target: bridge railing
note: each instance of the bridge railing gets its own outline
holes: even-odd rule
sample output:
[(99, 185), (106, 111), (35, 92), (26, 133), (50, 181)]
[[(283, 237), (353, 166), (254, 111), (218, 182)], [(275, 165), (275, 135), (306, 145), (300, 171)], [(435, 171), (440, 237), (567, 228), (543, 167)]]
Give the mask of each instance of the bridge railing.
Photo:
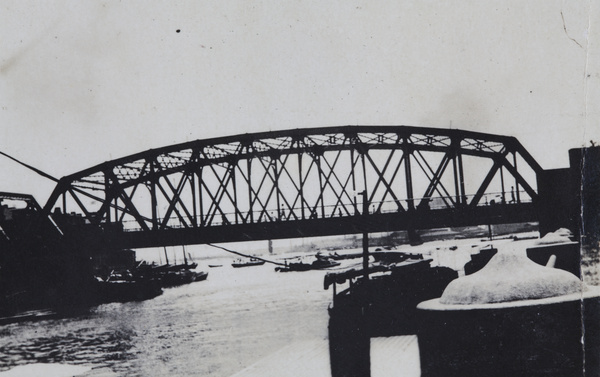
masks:
[[(363, 204), (359, 199), (356, 203), (319, 206), (312, 208), (301, 207), (285, 208), (280, 209), (276, 208), (249, 212), (223, 212), (216, 216), (197, 216), (193, 218), (186, 217), (185, 219), (201, 228), (207, 227), (253, 223), (265, 223), (286, 221), (320, 219), (361, 215)], [(403, 208), (411, 208), (411, 204), (417, 211), (430, 210), (439, 210), (455, 208), (469, 204), (476, 195), (472, 194), (461, 198), (454, 196), (437, 196), (429, 198), (416, 198), (412, 200), (406, 199), (398, 200)], [(511, 205), (525, 203), (531, 203), (532, 199), (524, 191), (496, 192), (485, 193), (478, 203), (477, 207), (491, 206), (499, 204)], [(398, 201), (390, 200), (384, 201), (373, 201), (369, 203), (369, 214), (399, 213)], [(178, 216), (170, 216), (166, 222), (166, 228), (171, 229), (189, 228), (190, 224), (183, 224)], [(123, 228), (125, 232), (143, 231), (136, 220), (122, 221)], [(165, 224), (165, 218), (158, 218), (158, 223)]]

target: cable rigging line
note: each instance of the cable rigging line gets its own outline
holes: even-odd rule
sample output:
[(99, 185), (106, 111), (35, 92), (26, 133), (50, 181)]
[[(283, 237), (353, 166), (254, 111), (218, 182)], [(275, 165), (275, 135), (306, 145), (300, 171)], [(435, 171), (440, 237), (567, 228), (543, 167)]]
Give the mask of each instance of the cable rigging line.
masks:
[(207, 245), (210, 246), (238, 255), (244, 257), (249, 258), (253, 258), (269, 263), (281, 266), (286, 266), (286, 264), (272, 261), (255, 256), (245, 254), (225, 248), (223, 247), (208, 243)]
[(59, 182), (59, 179), (56, 178), (38, 169), (19, 160), (1, 151), (0, 150), (0, 154), (10, 159), (27, 168), (46, 178), (51, 180), (55, 182)]

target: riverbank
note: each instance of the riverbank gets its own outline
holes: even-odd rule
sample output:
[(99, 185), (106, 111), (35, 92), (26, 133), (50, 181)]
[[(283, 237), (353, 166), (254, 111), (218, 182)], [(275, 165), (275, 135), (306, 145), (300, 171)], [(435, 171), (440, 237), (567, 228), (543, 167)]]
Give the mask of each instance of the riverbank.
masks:
[[(165, 290), (163, 295), (147, 301), (101, 305), (73, 316), (21, 322), (0, 326), (0, 373), (16, 366), (33, 363), (61, 363), (109, 369), (122, 376), (229, 376), (239, 373), (266, 359), (277, 360), (285, 365), (285, 359), (279, 351), (305, 344), (322, 345), (327, 344), (328, 307), (332, 300), (332, 290), (323, 290), (323, 279), (328, 270), (285, 273), (276, 273), (272, 264), (234, 270), (229, 263), (234, 258), (226, 255), (218, 259), (222, 267), (210, 269), (209, 278), (205, 281)], [(433, 265), (462, 266), (478, 248), (491, 244), (488, 240), (476, 238), (427, 242), (417, 247), (399, 246), (398, 251), (424, 253), (426, 258), (434, 259)], [(375, 338), (373, 345), (374, 364), (380, 364), (387, 356), (384, 338)], [(324, 366), (329, 355), (326, 351), (312, 361)], [(196, 259), (199, 270), (208, 270), (208, 263), (216, 261)], [(278, 375), (285, 375), (284, 369), (273, 371)], [(508, 238), (493, 243), (513, 242)], [(589, 264), (590, 270), (597, 269), (597, 265)], [(338, 252), (356, 252), (352, 248)], [(322, 373), (329, 373), (328, 363)]]

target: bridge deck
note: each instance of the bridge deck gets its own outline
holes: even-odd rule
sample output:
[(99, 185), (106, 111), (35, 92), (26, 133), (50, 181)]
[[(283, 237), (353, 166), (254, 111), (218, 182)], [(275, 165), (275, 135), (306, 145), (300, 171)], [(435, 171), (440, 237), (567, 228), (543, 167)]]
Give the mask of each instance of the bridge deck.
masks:
[(132, 230), (128, 231), (113, 230), (109, 238), (114, 245), (125, 248), (167, 246), (186, 244), (199, 244), (307, 237), (394, 231), (428, 229), (448, 227), (485, 225), (490, 224), (528, 222), (538, 220), (534, 203), (521, 203), (458, 209), (443, 209), (423, 211), (371, 214), (367, 216), (350, 216), (290, 221), (280, 221), (246, 224), (213, 225), (209, 227), (187, 228), (175, 228), (153, 231)]

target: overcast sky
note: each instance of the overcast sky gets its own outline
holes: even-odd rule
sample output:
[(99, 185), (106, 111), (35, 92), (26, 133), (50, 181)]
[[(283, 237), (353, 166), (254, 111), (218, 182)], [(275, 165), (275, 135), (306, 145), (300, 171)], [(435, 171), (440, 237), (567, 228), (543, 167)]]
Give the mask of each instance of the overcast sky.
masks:
[[(600, 139), (600, 54), (599, 37), (600, 5), (593, 1), (321, 1), (46, 1), (0, 0), (0, 149), (58, 178), (102, 162), (148, 149), (192, 140), (258, 131), (359, 124), (381, 124), (455, 128), (516, 136), (545, 169), (568, 166), (568, 150)], [(43, 204), (55, 185), (0, 156), (0, 191), (32, 192)]]

